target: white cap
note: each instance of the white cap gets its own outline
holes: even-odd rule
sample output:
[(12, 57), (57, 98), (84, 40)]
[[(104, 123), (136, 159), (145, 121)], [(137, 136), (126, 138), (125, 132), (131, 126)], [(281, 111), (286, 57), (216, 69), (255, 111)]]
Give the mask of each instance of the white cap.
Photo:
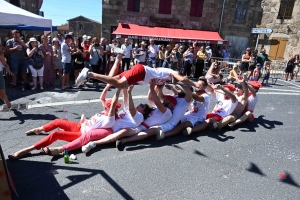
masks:
[(90, 38), (91, 40), (91, 36), (87, 36), (88, 41)]

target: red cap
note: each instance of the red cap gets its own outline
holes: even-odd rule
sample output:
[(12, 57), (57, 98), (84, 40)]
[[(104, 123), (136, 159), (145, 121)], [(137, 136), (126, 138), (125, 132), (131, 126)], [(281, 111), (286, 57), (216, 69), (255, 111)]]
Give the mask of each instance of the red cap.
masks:
[[(106, 108), (110, 108), (111, 107), (112, 99), (109, 99), (105, 101), (105, 106)], [(115, 109), (119, 109), (121, 107), (121, 103), (119, 102), (117, 102), (116, 107)]]
[(233, 85), (229, 84), (225, 85), (223, 85), (223, 87), (228, 89), (232, 92), (236, 91), (235, 90), (235, 87)]
[(262, 84), (258, 81), (250, 81), (248, 82), (252, 87), (257, 88), (258, 88), (258, 89), (262, 87)]
[(168, 99), (174, 106), (178, 103), (177, 102), (176, 98), (170, 95), (164, 95), (164, 97)]

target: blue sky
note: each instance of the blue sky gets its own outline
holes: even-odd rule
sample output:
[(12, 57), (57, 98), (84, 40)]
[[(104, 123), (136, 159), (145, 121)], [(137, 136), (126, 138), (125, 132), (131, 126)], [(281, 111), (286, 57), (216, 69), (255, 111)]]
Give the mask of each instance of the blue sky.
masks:
[(102, 22), (102, 0), (44, 0), (42, 6), (40, 10), (45, 12), (44, 13), (44, 17), (47, 18), (52, 19), (52, 24), (55, 25), (60, 25), (67, 22), (66, 20), (76, 17), (80, 15), (84, 16), (91, 19), (101, 22)]

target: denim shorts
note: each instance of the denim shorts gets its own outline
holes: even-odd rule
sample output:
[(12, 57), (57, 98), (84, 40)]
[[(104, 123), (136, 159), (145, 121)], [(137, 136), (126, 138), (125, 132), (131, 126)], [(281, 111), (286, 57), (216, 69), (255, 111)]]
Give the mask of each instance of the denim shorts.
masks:
[(63, 70), (63, 74), (69, 74), (71, 70), (71, 63), (63, 63), (62, 61)]
[(148, 60), (148, 66), (151, 67), (156, 67), (156, 58), (154, 57), (149, 57)]
[(18, 74), (19, 70), (20, 67), (21, 73), (27, 73), (27, 70), (28, 64), (26, 59), (19, 60), (17, 59), (13, 59), (12, 57), (11, 62), (11, 72), (14, 74)]

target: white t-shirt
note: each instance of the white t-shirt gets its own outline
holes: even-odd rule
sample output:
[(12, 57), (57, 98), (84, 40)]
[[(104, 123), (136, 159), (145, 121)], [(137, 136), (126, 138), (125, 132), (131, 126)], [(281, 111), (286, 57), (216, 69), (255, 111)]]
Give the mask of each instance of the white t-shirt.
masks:
[(194, 100), (192, 102), (190, 105), (190, 110), (183, 115), (188, 115), (193, 118), (198, 118), (201, 122), (201, 120), (206, 118), (210, 104), (210, 98), (208, 94), (205, 93), (201, 95), (204, 99), (206, 101), (202, 102)]
[(185, 98), (178, 98), (178, 96), (174, 95), (177, 101), (177, 103), (174, 108), (173, 110), (173, 114), (172, 116), (166, 123), (173, 125), (171, 126), (176, 126), (181, 119), (184, 115), (188, 108), (191, 102), (186, 102)]
[(254, 111), (254, 107), (255, 109), (256, 104), (258, 101), (258, 96), (256, 95), (255, 97), (252, 95), (248, 97), (248, 102), (247, 109), (253, 111)]
[[(166, 122), (172, 117), (172, 113), (170, 109), (168, 107), (165, 113), (163, 113), (157, 108), (151, 112), (150, 115), (144, 122), (147, 126), (151, 127), (157, 125), (162, 124)], [(140, 126), (141, 130), (143, 131), (147, 129), (145, 126), (141, 125)]]
[(144, 66), (145, 70), (145, 76), (144, 81), (141, 81), (137, 82), (141, 85), (144, 85), (150, 83), (151, 80), (154, 79), (158, 79), (157, 82), (157, 84), (162, 84), (167, 80), (172, 80), (172, 78), (171, 74), (173, 74), (177, 73), (177, 72), (171, 69), (167, 68), (153, 68), (146, 66)]
[(61, 46), (61, 48), (62, 60), (60, 60), (64, 63), (71, 63), (71, 53), (69, 51), (70, 47), (68, 46), (69, 45), (63, 42)]
[(148, 48), (148, 49), (150, 52), (149, 51), (148, 56), (152, 58), (152, 57), (156, 57), (158, 52), (159, 52), (159, 50), (158, 46), (154, 44), (152, 47), (151, 44)]
[(125, 51), (126, 53), (124, 56), (124, 58), (131, 58), (131, 55), (132, 47), (129, 43), (127, 46), (124, 44), (121, 46), (121, 49)]
[(99, 128), (112, 128), (115, 124), (115, 116), (113, 116), (109, 117), (100, 113), (97, 113), (89, 119), (88, 120), (84, 120), (81, 124), (81, 133), (83, 134), (91, 130)]
[(122, 129), (127, 128), (134, 128), (138, 126), (142, 123), (144, 119), (143, 115), (139, 112), (136, 112), (136, 115), (133, 117), (132, 117), (128, 108), (126, 107), (119, 114), (118, 112), (119, 119), (116, 119), (115, 125), (116, 126), (112, 127), (114, 133)]
[(226, 100), (224, 97), (224, 94), (218, 93), (217, 91), (216, 96), (216, 98), (217, 102), (212, 112), (213, 113), (218, 115), (224, 118), (227, 116), (231, 114), (236, 107), (238, 103), (238, 100), (235, 101), (235, 103), (232, 103), (231, 99)]

